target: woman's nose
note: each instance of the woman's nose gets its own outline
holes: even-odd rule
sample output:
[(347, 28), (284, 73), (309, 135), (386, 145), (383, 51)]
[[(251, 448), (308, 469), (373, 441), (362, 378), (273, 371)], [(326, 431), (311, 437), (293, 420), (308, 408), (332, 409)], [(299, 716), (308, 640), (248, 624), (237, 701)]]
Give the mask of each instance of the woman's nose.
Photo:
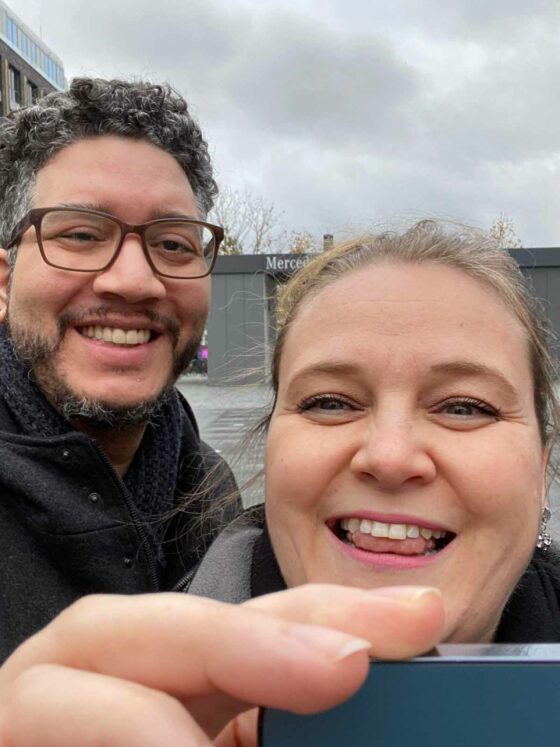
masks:
[(436, 465), (428, 447), (418, 430), (412, 424), (404, 422), (396, 426), (387, 427), (370, 423), (351, 461), (351, 469), (356, 474), (376, 480), (380, 488), (391, 491), (399, 490), (403, 488), (427, 484), (436, 477)]

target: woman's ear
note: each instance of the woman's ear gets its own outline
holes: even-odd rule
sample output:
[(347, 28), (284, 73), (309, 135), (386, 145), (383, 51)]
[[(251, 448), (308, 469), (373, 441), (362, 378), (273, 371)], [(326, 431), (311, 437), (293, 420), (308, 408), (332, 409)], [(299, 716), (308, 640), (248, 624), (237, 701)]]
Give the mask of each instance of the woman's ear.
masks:
[(7, 311), (8, 285), (9, 279), (9, 274), (10, 268), (9, 268), (7, 251), (4, 249), (0, 249), (0, 324), (3, 324), (5, 320)]

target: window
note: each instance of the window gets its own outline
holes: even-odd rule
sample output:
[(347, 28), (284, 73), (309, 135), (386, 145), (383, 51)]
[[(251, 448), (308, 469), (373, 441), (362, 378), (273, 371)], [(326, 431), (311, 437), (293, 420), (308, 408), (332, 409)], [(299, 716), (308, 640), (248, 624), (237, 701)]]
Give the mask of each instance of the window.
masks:
[(13, 20), (8, 16), (7, 23), (8, 37), (11, 42), (17, 47), (17, 26)]
[(31, 82), (27, 80), (26, 87), (26, 104), (34, 104), (38, 100), (39, 94), (38, 87)]
[(22, 102), (21, 80), (21, 76), (19, 71), (10, 65), (8, 71), (9, 101), (10, 109), (16, 109), (20, 107)]

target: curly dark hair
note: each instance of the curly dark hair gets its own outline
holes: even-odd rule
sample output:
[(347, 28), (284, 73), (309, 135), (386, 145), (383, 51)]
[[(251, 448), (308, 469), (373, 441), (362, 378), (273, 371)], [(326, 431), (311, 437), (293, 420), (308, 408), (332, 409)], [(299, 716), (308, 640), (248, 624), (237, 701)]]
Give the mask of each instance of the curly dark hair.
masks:
[[(0, 246), (5, 246), (17, 224), (30, 208), (36, 174), (60, 149), (82, 138), (110, 134), (134, 138), (143, 138), (172, 155), (184, 170), (193, 189), (202, 217), (211, 209), (218, 191), (214, 179), (207, 145), (199, 127), (190, 114), (185, 100), (167, 84), (154, 84), (142, 81), (107, 80), (94, 78), (75, 78), (68, 91), (51, 93), (31, 106), (16, 111), (0, 121)], [(10, 252), (10, 265), (15, 261), (15, 247)]]

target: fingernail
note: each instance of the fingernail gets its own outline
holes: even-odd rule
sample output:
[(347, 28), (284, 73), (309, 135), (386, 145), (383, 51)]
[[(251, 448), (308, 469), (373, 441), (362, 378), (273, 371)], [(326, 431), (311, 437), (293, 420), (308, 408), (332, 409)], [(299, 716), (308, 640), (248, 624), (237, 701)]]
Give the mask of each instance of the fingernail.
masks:
[(364, 639), (352, 636), (333, 629), (321, 626), (300, 624), (293, 624), (288, 628), (289, 635), (305, 645), (334, 661), (340, 661), (359, 651), (369, 650), (371, 646), (370, 642)]
[(369, 593), (374, 596), (397, 599), (403, 601), (416, 602), (425, 597), (431, 595), (440, 598), (442, 597), (441, 590), (435, 587), (401, 586), (395, 586), (393, 587), (384, 587), (372, 590)]

